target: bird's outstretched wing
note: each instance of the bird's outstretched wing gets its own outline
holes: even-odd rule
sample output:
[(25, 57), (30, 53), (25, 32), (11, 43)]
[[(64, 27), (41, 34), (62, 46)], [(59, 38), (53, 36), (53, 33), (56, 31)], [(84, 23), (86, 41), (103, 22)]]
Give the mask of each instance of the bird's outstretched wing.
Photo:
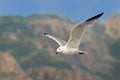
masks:
[(44, 33), (44, 36), (46, 36), (57, 42), (59, 45), (60, 46), (65, 46), (66, 45), (66, 41), (63, 40), (56, 37), (52, 36), (47, 33)]
[(88, 19), (85, 21), (74, 26), (71, 30), (69, 39), (66, 45), (67, 47), (72, 48), (78, 48), (79, 45), (81, 40), (86, 27), (93, 23), (94, 22), (101, 16), (104, 14), (102, 13), (101, 13), (97, 15)]

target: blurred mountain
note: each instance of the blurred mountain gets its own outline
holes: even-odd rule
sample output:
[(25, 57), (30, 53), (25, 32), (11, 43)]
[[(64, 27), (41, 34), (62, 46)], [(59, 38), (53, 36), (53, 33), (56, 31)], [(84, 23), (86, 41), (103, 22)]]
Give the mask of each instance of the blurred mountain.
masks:
[[(58, 46), (55, 42), (48, 38), (43, 36), (43, 32), (46, 32), (52, 35), (57, 36), (67, 41), (67, 40), (69, 36), (69, 32), (71, 28), (71, 27), (76, 24), (74, 23), (68, 19), (62, 18), (55, 15), (45, 14), (35, 14), (27, 17), (15, 16), (6, 16), (0, 17), (0, 51), (3, 52), (11, 51), (11, 55), (18, 61), (15, 63), (19, 64), (25, 73), (34, 80), (86, 80), (114, 80), (112, 79), (119, 80), (119, 74), (119, 57), (120, 57), (118, 53), (120, 52), (118, 48), (119, 48), (120, 42), (119, 37), (118, 35), (114, 42), (113, 40), (114, 39), (110, 37), (107, 31), (109, 30), (106, 29), (110, 26), (108, 24), (113, 22), (111, 18), (103, 23), (103, 24), (96, 23), (91, 27), (89, 27), (84, 35), (82, 42), (79, 48), (88, 52), (88, 54), (80, 55), (73, 55), (69, 56), (63, 55), (57, 55), (56, 56), (55, 51)], [(119, 30), (118, 25), (114, 23), (114, 25), (118, 26), (118, 27), (113, 28), (117, 30), (118, 28)], [(112, 31), (109, 31), (109, 33), (112, 34)], [(114, 20), (116, 20), (116, 17), (115, 19), (113, 15)], [(116, 51), (115, 54), (114, 53), (113, 55), (114, 51)], [(118, 34), (117, 32), (116, 35)]]
[(119, 73), (120, 75), (120, 68), (119, 70), (120, 64), (120, 13), (119, 13), (115, 15), (114, 15), (104, 22), (103, 21), (103, 25), (105, 25), (105, 34), (107, 35), (106, 42), (108, 46), (109, 52), (112, 58), (112, 61), (110, 63), (113, 65), (114, 69), (113, 68), (112, 72), (114, 75), (114, 80), (119, 80), (120, 78)]
[(104, 22), (103, 23), (104, 26), (106, 26), (105, 29), (106, 27), (105, 32), (108, 36), (114, 40), (118, 39), (119, 37), (120, 39), (120, 13), (117, 14), (111, 17), (107, 20)]
[(1, 52), (0, 53), (0, 80), (33, 80), (29, 78), (20, 67), (20, 66), (16, 61), (10, 54), (10, 52), (3, 52), (5, 53)]

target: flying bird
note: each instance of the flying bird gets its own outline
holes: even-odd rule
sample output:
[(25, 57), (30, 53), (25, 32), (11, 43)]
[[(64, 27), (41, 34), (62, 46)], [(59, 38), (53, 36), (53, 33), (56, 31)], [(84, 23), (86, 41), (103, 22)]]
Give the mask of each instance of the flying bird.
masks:
[(79, 23), (71, 28), (70, 35), (67, 43), (66, 41), (65, 41), (61, 39), (54, 36), (49, 35), (48, 33), (44, 32), (44, 36), (46, 36), (57, 42), (59, 46), (56, 51), (56, 54), (60, 54), (58, 53), (63, 54), (67, 54), (65, 55), (72, 54), (83, 54), (88, 52), (84, 51), (78, 49), (81, 41), (82, 39), (82, 37), (84, 33), (86, 28), (91, 24), (98, 20), (98, 18), (102, 16), (104, 13), (101, 13), (88, 19), (83, 22)]

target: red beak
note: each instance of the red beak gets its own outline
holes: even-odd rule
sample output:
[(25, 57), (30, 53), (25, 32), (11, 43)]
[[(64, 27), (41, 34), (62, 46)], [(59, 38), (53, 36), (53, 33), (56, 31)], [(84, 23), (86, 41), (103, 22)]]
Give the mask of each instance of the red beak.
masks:
[(58, 54), (58, 52), (55, 53)]

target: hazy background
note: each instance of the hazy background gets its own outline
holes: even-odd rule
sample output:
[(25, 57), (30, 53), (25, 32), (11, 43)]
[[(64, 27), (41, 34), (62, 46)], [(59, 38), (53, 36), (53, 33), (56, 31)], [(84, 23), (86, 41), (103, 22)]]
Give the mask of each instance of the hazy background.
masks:
[[(0, 0), (0, 80), (120, 80), (120, 37), (120, 0)], [(52, 35), (57, 36), (65, 40), (67, 40), (69, 36), (69, 32), (72, 26), (79, 22), (83, 21), (97, 14), (102, 13), (100, 12), (104, 12), (104, 14), (99, 20), (99, 21), (94, 24), (93, 27), (88, 27), (88, 28), (84, 36), (81, 44), (79, 48), (88, 52), (88, 54), (82, 55), (73, 55), (69, 56), (61, 55), (55, 55), (55, 51), (58, 46), (54, 41), (43, 36), (43, 32), (47, 32)]]

